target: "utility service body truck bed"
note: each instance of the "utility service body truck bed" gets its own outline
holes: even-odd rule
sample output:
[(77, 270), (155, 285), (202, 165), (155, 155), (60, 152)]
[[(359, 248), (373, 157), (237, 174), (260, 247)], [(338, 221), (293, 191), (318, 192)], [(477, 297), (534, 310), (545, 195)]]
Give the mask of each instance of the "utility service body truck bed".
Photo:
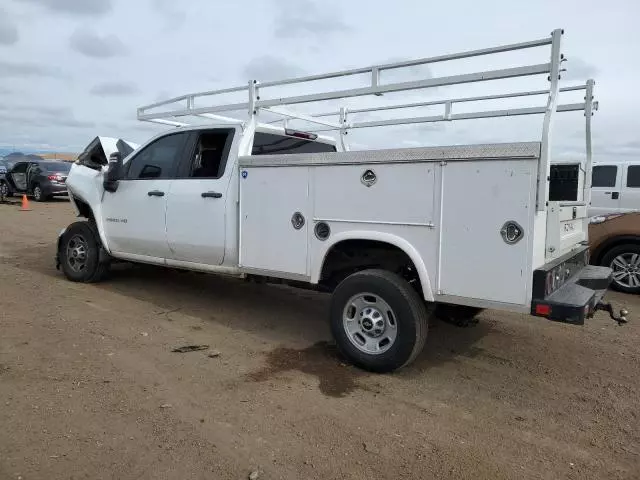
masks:
[[(333, 293), (330, 322), (339, 349), (355, 364), (374, 371), (390, 371), (413, 361), (425, 342), (428, 318), (436, 307), (451, 316), (472, 315), (484, 307), (527, 313), (580, 325), (598, 309), (608, 307), (600, 302), (611, 280), (611, 269), (588, 265), (587, 233), (591, 170), (591, 118), (597, 104), (593, 99), (593, 84), (559, 88), (562, 31), (556, 29), (550, 38), (457, 54), (261, 84), (254, 80), (244, 87), (187, 95), (138, 109), (139, 119), (178, 127), (157, 136), (124, 158), (116, 141), (98, 138), (86, 149), (66, 180), (70, 196), (79, 214), (89, 220), (70, 225), (59, 237), (58, 260), (68, 278), (77, 281), (96, 281), (114, 259), (289, 282), (320, 288)], [(344, 138), (348, 129), (530, 114), (544, 114), (542, 141), (535, 142), (362, 151), (349, 151)], [(304, 115), (280, 106), (540, 74), (549, 75), (549, 90), (464, 98)], [(585, 111), (586, 143), (583, 189), (578, 202), (549, 202), (550, 138), (553, 115), (562, 111)], [(392, 84), (381, 84), (380, 71), (550, 45), (551, 57), (549, 63)], [(286, 97), (263, 98), (268, 88), (363, 74), (372, 74), (370, 87)], [(547, 106), (455, 114), (454, 104), (534, 95), (547, 96)], [(422, 106), (444, 105), (444, 115), (358, 122), (349, 121), (352, 114)], [(249, 102), (199, 106), (204, 99), (240, 91), (248, 92)], [(559, 93), (574, 90), (586, 91), (583, 104), (558, 104)], [(285, 117), (283, 127), (258, 122), (260, 111)], [(315, 125), (304, 132), (287, 128), (291, 119)], [(219, 113), (247, 109), (249, 119), (241, 121)], [(184, 118), (207, 119), (208, 125), (186, 124)], [(317, 134), (329, 130), (338, 132), (339, 141)]]

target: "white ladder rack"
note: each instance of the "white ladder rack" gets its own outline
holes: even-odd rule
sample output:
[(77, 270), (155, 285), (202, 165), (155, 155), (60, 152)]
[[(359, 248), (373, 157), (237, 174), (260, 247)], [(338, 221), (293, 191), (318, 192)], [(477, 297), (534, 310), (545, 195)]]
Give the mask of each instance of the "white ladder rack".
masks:
[[(591, 161), (591, 116), (598, 106), (593, 99), (593, 79), (581, 85), (559, 88), (561, 64), (565, 59), (560, 50), (563, 30), (555, 29), (549, 37), (531, 41), (414, 60), (383, 64), (348, 70), (261, 83), (252, 79), (244, 86), (187, 94), (138, 108), (138, 120), (179, 127), (188, 126), (184, 117), (194, 116), (217, 122), (256, 126), (259, 112), (269, 112), (287, 119), (299, 119), (314, 124), (313, 132), (338, 131), (344, 147), (344, 136), (349, 129), (421, 123), (443, 122), (456, 120), (544, 114), (541, 159), (539, 165), (538, 180), (549, 176), (551, 119), (556, 112), (584, 111), (586, 118), (586, 153), (585, 172), (589, 172), (585, 184), (590, 183)], [(411, 103), (356, 109), (341, 108), (337, 111), (302, 114), (285, 108), (286, 106), (396, 92), (403, 92), (445, 86), (540, 75), (548, 75), (549, 89)], [(380, 72), (468, 58), (550, 46), (550, 61), (546, 63), (395, 83), (380, 83)], [(365, 74), (371, 75), (369, 86), (282, 97), (265, 98), (263, 93), (272, 87), (280, 87)], [(523, 97), (547, 94), (546, 106), (518, 108), (461, 113), (453, 113), (453, 106), (460, 103)], [(354, 122), (348, 122), (348, 114), (384, 111), (441, 105), (445, 108), (441, 115)], [(559, 92), (585, 90), (585, 102), (558, 105)], [(246, 102), (219, 104), (212, 103), (216, 96), (246, 91), (249, 97)], [(539, 180), (537, 210), (544, 210), (548, 195), (548, 182)], [(236, 118), (221, 114), (245, 110), (249, 118)], [(335, 122), (324, 117), (338, 116)]]

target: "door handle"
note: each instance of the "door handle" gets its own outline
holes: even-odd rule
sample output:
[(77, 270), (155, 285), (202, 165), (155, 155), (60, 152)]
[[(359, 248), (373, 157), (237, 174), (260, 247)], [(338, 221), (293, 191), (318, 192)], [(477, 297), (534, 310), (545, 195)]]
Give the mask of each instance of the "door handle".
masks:
[(153, 190), (155, 191), (150, 191), (148, 192), (148, 196), (156, 196), (161, 197), (165, 195), (165, 193), (161, 191), (157, 190)]
[(220, 198), (222, 197), (222, 193), (210, 191), (206, 192), (201, 193), (201, 197), (206, 198)]
[(611, 198), (614, 199), (619, 199), (619, 192), (612, 192), (611, 194)]

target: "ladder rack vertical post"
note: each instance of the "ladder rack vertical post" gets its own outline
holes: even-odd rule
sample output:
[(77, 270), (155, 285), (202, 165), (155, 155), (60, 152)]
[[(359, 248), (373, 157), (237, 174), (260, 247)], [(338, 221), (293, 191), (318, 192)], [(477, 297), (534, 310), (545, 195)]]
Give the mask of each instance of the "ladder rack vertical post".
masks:
[(347, 107), (341, 107), (339, 113), (339, 123), (341, 128), (339, 132), (340, 136), (341, 144), (343, 151), (349, 151), (349, 148), (345, 138), (348, 132), (347, 115)]
[(593, 96), (593, 91), (595, 83), (594, 79), (589, 79), (586, 84), (585, 97), (585, 122), (586, 144), (586, 159), (584, 171), (583, 200), (587, 205), (589, 207), (591, 200), (592, 172), (592, 138), (591, 125), (594, 107)]
[(250, 80), (248, 83), (248, 92), (249, 96), (248, 107), (248, 113), (250, 119), (254, 118), (257, 114), (256, 103), (258, 98), (257, 93), (257, 84), (258, 84), (257, 80)]
[(541, 153), (538, 167), (537, 211), (545, 211), (548, 199), (549, 189), (548, 181), (550, 173), (551, 143), (551, 131), (553, 118), (557, 109), (559, 89), (559, 82), (561, 58), (561, 41), (563, 33), (563, 29), (557, 29), (552, 32), (552, 42), (549, 81), (550, 83), (549, 95), (543, 123)]

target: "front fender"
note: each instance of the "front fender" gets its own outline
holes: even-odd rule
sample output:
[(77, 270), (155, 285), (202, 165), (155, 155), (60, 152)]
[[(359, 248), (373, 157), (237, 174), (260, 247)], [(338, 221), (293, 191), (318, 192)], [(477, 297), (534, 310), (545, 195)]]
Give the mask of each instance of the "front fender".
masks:
[(93, 214), (96, 228), (104, 249), (110, 254), (109, 245), (105, 234), (102, 213), (102, 201), (104, 194), (103, 180), (104, 174), (104, 170), (95, 170), (82, 165), (74, 164), (68, 176), (66, 183), (70, 198), (78, 214), (81, 213), (76, 203), (76, 199), (88, 205)]
[(311, 273), (311, 283), (318, 284), (323, 266), (327, 255), (333, 246), (345, 240), (368, 240), (382, 242), (395, 246), (407, 254), (413, 263), (417, 271), (423, 291), (424, 300), (434, 302), (434, 297), (427, 269), (423, 260), (416, 248), (404, 238), (390, 233), (361, 230), (363, 231), (356, 230), (337, 233), (331, 237), (331, 241), (321, 243), (321, 249), (317, 257), (312, 260)]

